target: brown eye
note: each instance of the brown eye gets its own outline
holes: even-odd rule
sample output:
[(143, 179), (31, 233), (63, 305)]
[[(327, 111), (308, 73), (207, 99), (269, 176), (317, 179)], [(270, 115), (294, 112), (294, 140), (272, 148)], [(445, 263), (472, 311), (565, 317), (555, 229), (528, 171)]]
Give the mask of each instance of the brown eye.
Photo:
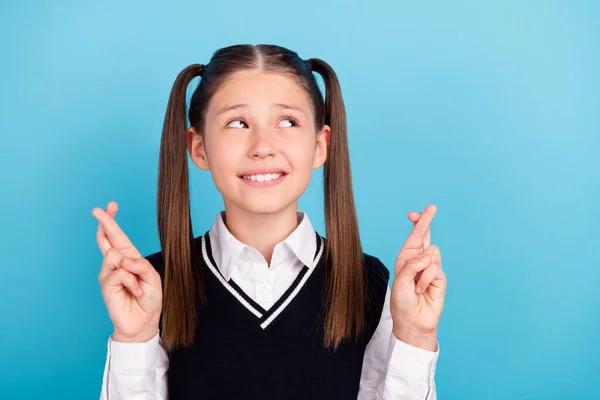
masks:
[(246, 123), (238, 119), (234, 119), (236, 120), (232, 120), (225, 126), (228, 128), (247, 128), (248, 126)]
[(294, 119), (290, 117), (284, 117), (280, 122), (280, 126), (284, 128), (293, 127), (298, 125), (297, 121)]

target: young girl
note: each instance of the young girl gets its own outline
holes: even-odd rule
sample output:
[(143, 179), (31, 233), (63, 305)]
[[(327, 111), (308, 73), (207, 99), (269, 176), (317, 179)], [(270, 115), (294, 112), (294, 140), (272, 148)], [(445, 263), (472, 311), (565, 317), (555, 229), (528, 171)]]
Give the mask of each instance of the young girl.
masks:
[[(97, 240), (104, 259), (99, 276), (103, 296), (115, 330), (109, 341), (100, 399), (436, 399), (434, 376), (439, 351), (436, 336), (447, 284), (438, 247), (432, 245), (429, 227), (437, 208), (432, 204), (421, 213), (407, 214), (414, 227), (396, 259), (392, 290), (388, 287), (389, 272), (379, 259), (362, 251), (352, 190), (344, 104), (335, 72), (321, 59), (303, 60), (294, 52), (276, 45), (236, 45), (217, 50), (207, 65), (191, 64), (178, 75), (171, 93), (165, 118), (160, 152), (157, 203), (161, 251), (143, 258), (116, 223), (117, 203), (110, 202), (106, 210), (94, 207), (93, 214), (99, 221)], [(194, 237), (190, 215), (187, 153), (198, 169), (209, 170), (225, 204), (207, 233)], [(315, 232), (306, 213), (297, 210), (299, 198), (309, 183), (312, 170), (324, 166), (324, 182), (326, 238)], [(186, 121), (186, 87), (197, 76), (201, 81), (192, 95)], [(324, 101), (313, 73), (321, 74), (325, 85)]]

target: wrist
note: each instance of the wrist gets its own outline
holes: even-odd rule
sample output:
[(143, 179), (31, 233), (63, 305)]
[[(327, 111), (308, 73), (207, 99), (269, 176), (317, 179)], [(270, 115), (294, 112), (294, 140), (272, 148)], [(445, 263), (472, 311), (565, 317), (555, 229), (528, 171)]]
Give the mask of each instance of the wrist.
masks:
[(134, 336), (130, 336), (119, 333), (121, 332), (115, 331), (112, 335), (112, 340), (116, 342), (127, 343), (140, 343), (147, 342), (155, 336), (158, 332), (158, 328), (146, 330)]
[(399, 340), (412, 346), (433, 352), (437, 351), (437, 330), (430, 332), (422, 332), (410, 327), (400, 326), (394, 326), (392, 331), (394, 336)]

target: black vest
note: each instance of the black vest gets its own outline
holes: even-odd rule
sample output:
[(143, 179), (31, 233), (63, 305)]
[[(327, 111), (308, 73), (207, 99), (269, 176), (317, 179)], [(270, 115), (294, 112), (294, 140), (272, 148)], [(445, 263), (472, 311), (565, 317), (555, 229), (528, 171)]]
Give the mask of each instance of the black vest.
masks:
[[(169, 400), (208, 399), (329, 399), (356, 399), (358, 394), (364, 351), (378, 324), (382, 310), (390, 273), (378, 259), (365, 253), (365, 266), (368, 288), (366, 328), (361, 338), (344, 340), (335, 352), (323, 347), (324, 327), (327, 265), (324, 257), (327, 240), (316, 233), (317, 250), (314, 259), (317, 265), (312, 269), (305, 266), (289, 288), (269, 310), (265, 310), (242, 291), (231, 279), (228, 283), (220, 273), (212, 256), (209, 232), (193, 240), (200, 255), (195, 263), (202, 276), (207, 301), (198, 309), (194, 344), (188, 348), (175, 350), (169, 353), (168, 388)], [(146, 257), (163, 277), (162, 252), (157, 252)]]

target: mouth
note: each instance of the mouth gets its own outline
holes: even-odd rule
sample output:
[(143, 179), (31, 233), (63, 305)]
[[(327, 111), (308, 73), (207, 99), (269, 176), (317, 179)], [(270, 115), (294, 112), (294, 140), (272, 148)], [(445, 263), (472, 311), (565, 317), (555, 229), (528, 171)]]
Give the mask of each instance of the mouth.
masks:
[(277, 172), (257, 174), (245, 174), (237, 176), (247, 184), (253, 186), (261, 186), (265, 187), (269, 186), (273, 186), (283, 181), (288, 174), (282, 170)]

